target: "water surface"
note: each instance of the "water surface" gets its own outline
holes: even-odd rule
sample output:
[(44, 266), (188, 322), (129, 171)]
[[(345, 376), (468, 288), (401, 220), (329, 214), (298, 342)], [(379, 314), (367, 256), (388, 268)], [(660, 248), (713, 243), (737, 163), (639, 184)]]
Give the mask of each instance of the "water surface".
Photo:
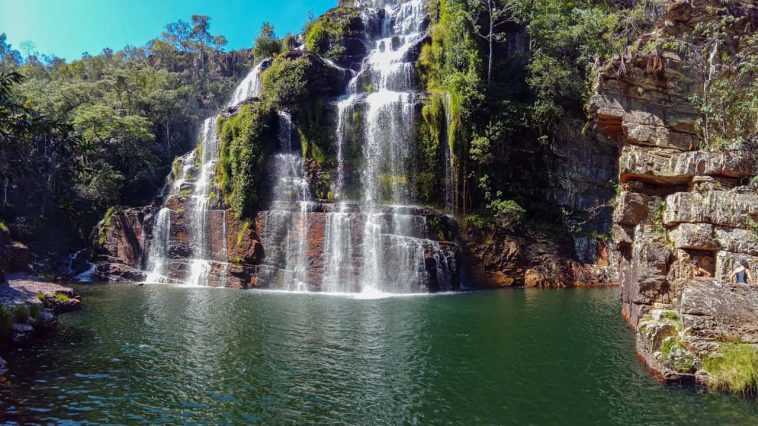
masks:
[(634, 356), (632, 335), (620, 318), (616, 289), (552, 291), (520, 290), (432, 296), (362, 299), (330, 296), (162, 286), (106, 285), (81, 287), (85, 310), (62, 316), (60, 331), (36, 347), (6, 354), (13, 373), (0, 388), (0, 414), (8, 421), (58, 422), (66, 420), (97, 423), (218, 422), (393, 424), (403, 423), (428, 424), (758, 424), (758, 404), (753, 400), (744, 400), (686, 387), (664, 387), (650, 377)]

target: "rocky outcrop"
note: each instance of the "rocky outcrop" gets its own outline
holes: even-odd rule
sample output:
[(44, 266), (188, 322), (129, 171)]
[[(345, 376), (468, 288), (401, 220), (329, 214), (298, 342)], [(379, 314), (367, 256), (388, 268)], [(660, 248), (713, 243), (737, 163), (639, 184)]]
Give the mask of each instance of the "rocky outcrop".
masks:
[(108, 281), (142, 281), (145, 277), (143, 270), (150, 229), (155, 211), (152, 206), (143, 208), (117, 209), (111, 212), (98, 227), (96, 234), (98, 240), (94, 242), (96, 267), (96, 275), (99, 280)]
[[(27, 271), (32, 260), (30, 251), (27, 246), (19, 242), (11, 240), (10, 233), (0, 230), (0, 271), (5, 271), (6, 274), (21, 271)], [(3, 282), (0, 279), (0, 284)]]
[[(210, 285), (234, 288), (287, 288), (288, 234), (293, 223), (300, 227), (300, 221), (291, 219), (301, 214), (300, 208), (296, 203), (273, 202), (269, 209), (258, 212), (252, 221), (240, 220), (232, 211), (223, 209), (223, 203), (218, 203), (219, 208), (208, 212), (207, 221), (211, 259)], [(151, 206), (141, 209), (127, 209), (113, 214), (101, 232), (103, 244), (99, 245), (96, 272), (99, 279), (109, 281), (143, 281), (148, 267), (146, 258), (154, 238), (152, 229), (156, 214)], [(428, 291), (454, 290), (458, 288), (460, 280), (459, 250), (455, 241), (458, 226), (453, 219), (428, 208), (409, 207), (401, 213), (409, 217), (407, 236), (414, 237), (414, 250), (423, 250), (425, 260), (419, 272), (427, 276)], [(339, 209), (334, 203), (314, 202), (309, 207), (304, 233), (307, 244), (304, 255), (307, 262), (305, 274), (309, 290), (320, 292), (326, 267), (325, 262), (329, 222)], [(189, 196), (176, 195), (169, 198), (165, 204), (170, 210), (170, 261), (169, 278), (180, 282), (190, 274), (192, 249), (190, 235), (192, 200)], [(340, 211), (344, 220), (350, 223), (353, 259), (356, 264), (352, 269), (355, 284), (362, 273), (361, 264), (362, 244), (367, 215), (356, 205)], [(398, 248), (391, 232), (392, 227), (390, 211), (398, 207), (387, 206), (379, 224), (388, 230), (383, 245), (387, 255)], [(444, 266), (449, 276), (442, 277), (439, 272)]]
[[(0, 283), (0, 331), (0, 347), (13, 347), (31, 344), (37, 337), (45, 335), (57, 326), (56, 316), (62, 313), (74, 311), (81, 308), (80, 297), (73, 289), (56, 284), (47, 282), (38, 277), (24, 274), (13, 274), (8, 277), (8, 283)], [(7, 372), (8, 368), (4, 360), (0, 357), (0, 376)]]
[[(620, 145), (619, 172), (620, 192), (616, 199), (613, 217), (613, 237), (621, 280), (622, 314), (636, 331), (638, 352), (652, 370), (666, 381), (693, 380), (707, 381), (703, 360), (713, 356), (724, 342), (755, 343), (758, 320), (756, 316), (758, 289), (729, 284), (729, 276), (739, 260), (757, 261), (758, 186), (753, 183), (758, 172), (758, 151), (747, 146), (738, 150), (706, 150), (697, 123), (699, 114), (691, 99), (702, 94), (704, 77), (693, 61), (674, 52), (655, 49), (640, 51), (616, 58), (604, 66), (598, 76), (590, 108), (602, 133)], [(654, 34), (645, 35), (645, 42), (689, 31), (698, 23), (714, 18), (712, 2), (678, 2), (672, 2)], [(703, 280), (702, 275), (711, 275), (713, 279)]]
[(592, 246), (583, 249), (592, 253), (591, 258), (587, 263), (577, 259), (575, 248), (570, 241), (562, 241), (554, 236), (532, 231), (521, 234), (492, 231), (469, 231), (462, 235), (465, 264), (466, 283), (472, 286), (485, 287), (528, 287), (551, 288), (613, 286), (617, 283), (614, 269), (610, 266), (607, 249), (603, 243), (589, 238), (586, 243)]

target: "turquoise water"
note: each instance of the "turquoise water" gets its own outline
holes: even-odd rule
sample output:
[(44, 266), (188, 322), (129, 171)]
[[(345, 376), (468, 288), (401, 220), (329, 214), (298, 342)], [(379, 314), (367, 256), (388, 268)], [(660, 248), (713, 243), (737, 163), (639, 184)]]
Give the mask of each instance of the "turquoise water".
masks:
[(0, 387), (0, 411), (6, 421), (29, 422), (156, 423), (232, 423), (475, 424), (758, 424), (758, 403), (687, 387), (666, 387), (652, 379), (634, 356), (632, 335), (620, 317), (616, 289), (550, 291), (520, 290), (362, 300), (336, 296), (203, 289), (162, 286), (109, 285), (80, 287), (86, 307), (81, 312), (63, 315), (59, 332), (40, 345), (5, 355), (13, 372)]

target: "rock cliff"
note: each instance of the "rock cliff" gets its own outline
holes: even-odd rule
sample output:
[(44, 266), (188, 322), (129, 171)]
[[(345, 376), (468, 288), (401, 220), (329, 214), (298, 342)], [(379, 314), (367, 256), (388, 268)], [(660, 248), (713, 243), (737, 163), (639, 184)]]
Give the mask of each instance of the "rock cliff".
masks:
[[(717, 357), (721, 346), (737, 343), (755, 344), (758, 288), (730, 284), (729, 276), (739, 260), (758, 261), (758, 234), (755, 229), (758, 218), (758, 151), (750, 140), (735, 149), (716, 148), (703, 138), (700, 112), (692, 100), (702, 95), (707, 73), (693, 56), (657, 47), (635, 51), (606, 63), (597, 77), (591, 108), (597, 127), (620, 147), (619, 166), (619, 189), (613, 216), (613, 240), (618, 256), (624, 317), (637, 332), (637, 351), (651, 368), (667, 380), (696, 379), (713, 384), (708, 374), (708, 360)], [(735, 15), (736, 20), (755, 12), (754, 7), (725, 11), (726, 4), (703, 1), (669, 3), (668, 10), (658, 22), (656, 31), (642, 37), (651, 44), (671, 37), (684, 38), (697, 26), (727, 14)]]

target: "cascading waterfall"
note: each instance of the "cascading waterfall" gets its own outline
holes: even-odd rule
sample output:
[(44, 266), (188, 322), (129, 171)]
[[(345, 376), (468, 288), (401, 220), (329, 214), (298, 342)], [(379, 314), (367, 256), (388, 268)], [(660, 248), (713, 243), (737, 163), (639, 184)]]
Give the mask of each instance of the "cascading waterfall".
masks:
[[(184, 279), (173, 279), (171, 263), (171, 209), (164, 206), (155, 217), (153, 225), (153, 239), (148, 250), (146, 282), (160, 283), (177, 281), (196, 286), (209, 286), (214, 267), (219, 267), (219, 286), (225, 286), (228, 267), (226, 241), (226, 212), (221, 210), (221, 247), (215, 254), (210, 251), (211, 242), (209, 238), (209, 215), (213, 210), (212, 190), (215, 184), (215, 170), (219, 157), (219, 141), (216, 132), (217, 115), (204, 120), (200, 131), (198, 149), (184, 156), (181, 160), (181, 168), (165, 188), (162, 195), (165, 199), (190, 193), (191, 207), (189, 228), (191, 243), (191, 257)], [(261, 73), (271, 62), (267, 59), (257, 64), (237, 86), (227, 107), (233, 107), (246, 100), (260, 95), (261, 83)]]
[(208, 285), (212, 266), (208, 251), (207, 231), (210, 189), (213, 184), (215, 175), (215, 167), (218, 160), (218, 139), (216, 133), (216, 123), (217, 117), (211, 117), (204, 121), (201, 132), (200, 153), (200, 168), (192, 197), (194, 202), (193, 219), (191, 223), (192, 247), (192, 259), (190, 263), (190, 271), (187, 280), (188, 285), (203, 286)]
[(170, 240), (171, 210), (165, 207), (160, 209), (156, 216), (153, 228), (153, 238), (148, 255), (148, 274), (145, 282), (158, 283), (167, 282), (168, 278), (170, 257)]
[(313, 203), (308, 181), (304, 176), (303, 160), (301, 155), (293, 150), (292, 138), (294, 128), (290, 114), (279, 110), (278, 115), (279, 131), (278, 136), (280, 151), (271, 157), (271, 170), (274, 183), (272, 194), (272, 209), (266, 213), (266, 229), (283, 229), (284, 246), (279, 260), (274, 256), (268, 260), (283, 270), (283, 274), (280, 278), (268, 277), (272, 281), (280, 280), (285, 289), (293, 291), (308, 291), (308, 272), (306, 254), (308, 241), (306, 237), (309, 220), (309, 212)]
[[(360, 68), (347, 85), (346, 95), (337, 100), (336, 153), (336, 171), (331, 187), (335, 203), (315, 199), (306, 176), (306, 164), (300, 150), (292, 117), (285, 111), (278, 111), (279, 150), (268, 158), (268, 175), (272, 186), (269, 209), (259, 212), (255, 225), (263, 247), (263, 257), (254, 270), (254, 284), (294, 291), (322, 290), (327, 292), (410, 293), (453, 288), (454, 251), (450, 243), (428, 239), (427, 211), (412, 205), (412, 160), (415, 156), (414, 135), (416, 111), (420, 96), (414, 89), (414, 62), (412, 50), (425, 38), (425, 0), (358, 0), (367, 28), (380, 28), (367, 40), (373, 47)], [(179, 197), (186, 211), (190, 248), (180, 247), (180, 251), (192, 253), (188, 264), (172, 264), (171, 223), (173, 203), (169, 202), (157, 213), (148, 259), (149, 281), (170, 282), (169, 276), (185, 275), (178, 280), (193, 285), (207, 285), (216, 278), (224, 286), (228, 268), (226, 242), (226, 213), (214, 211), (212, 194), (219, 146), (214, 117), (205, 121), (201, 131), (199, 149), (183, 158), (164, 194), (164, 198)], [(261, 72), (271, 63), (265, 60), (252, 69), (236, 89), (228, 105), (232, 107), (261, 94)], [(218, 222), (218, 214), (223, 216), (222, 237), (211, 235), (209, 224)], [(321, 164), (309, 164), (309, 171), (322, 172)], [(345, 71), (339, 65), (327, 60), (327, 65)], [(380, 19), (380, 27), (368, 23)]]
[[(397, 1), (357, 1), (357, 6), (364, 8), (364, 21), (382, 15), (381, 33), (374, 41), (374, 48), (367, 57), (361, 70), (348, 84), (348, 94), (337, 103), (337, 173), (334, 193), (338, 203), (336, 212), (328, 214), (325, 236), (325, 272), (321, 288), (326, 291), (348, 291), (406, 293), (426, 290), (431, 278), (427, 276), (426, 256), (429, 251), (437, 266), (434, 281), (448, 287), (451, 281), (448, 263), (437, 242), (421, 238), (414, 234), (419, 217), (413, 214), (410, 205), (410, 159), (413, 155), (414, 113), (417, 95), (413, 89), (413, 64), (407, 53), (424, 38), (425, 5), (423, 0)], [(360, 175), (362, 195), (360, 203), (364, 218), (360, 274), (356, 284), (353, 267), (357, 259), (353, 249), (352, 230), (354, 218), (345, 189), (345, 163), (346, 128), (352, 112), (360, 103), (363, 108), (363, 168)], [(372, 92), (360, 94), (358, 87), (369, 87)]]

